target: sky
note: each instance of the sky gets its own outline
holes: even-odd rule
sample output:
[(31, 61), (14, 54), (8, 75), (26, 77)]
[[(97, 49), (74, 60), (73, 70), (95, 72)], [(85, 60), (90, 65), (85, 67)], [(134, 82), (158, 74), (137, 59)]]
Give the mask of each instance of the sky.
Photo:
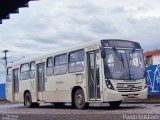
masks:
[[(156, 49), (160, 49), (160, 33), (159, 35), (160, 27), (160, 0), (95, 0), (41, 0), (39, 1), (31, 1), (29, 4), (29, 8), (21, 8), (19, 14), (11, 14), (9, 20), (3, 20), (3, 24), (0, 27), (0, 51), (9, 50), (8, 56), (10, 61), (16, 61), (27, 57), (40, 55), (48, 52), (52, 52), (86, 42), (101, 39), (123, 39), (136, 41), (140, 43), (145, 51)], [(1, 57), (5, 56), (1, 51), (0, 56)]]

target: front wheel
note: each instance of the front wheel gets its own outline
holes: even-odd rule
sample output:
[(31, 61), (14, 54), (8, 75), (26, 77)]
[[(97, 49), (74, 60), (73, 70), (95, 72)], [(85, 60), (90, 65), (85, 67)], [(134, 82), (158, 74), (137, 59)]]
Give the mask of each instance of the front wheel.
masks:
[(84, 93), (82, 89), (77, 89), (74, 95), (74, 104), (77, 109), (84, 109), (85, 107), (86, 106)]
[(123, 101), (112, 101), (114, 102), (109, 102), (111, 108), (118, 108), (122, 102)]

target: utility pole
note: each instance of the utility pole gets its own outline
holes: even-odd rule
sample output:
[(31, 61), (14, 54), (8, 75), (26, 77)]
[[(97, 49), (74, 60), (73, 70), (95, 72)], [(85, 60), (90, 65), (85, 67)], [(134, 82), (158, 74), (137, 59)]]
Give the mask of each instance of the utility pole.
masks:
[(7, 53), (10, 51), (8, 50), (4, 50), (3, 52), (5, 55), (3, 59), (4, 59), (5, 63), (5, 67), (7, 67), (8, 62), (7, 61)]

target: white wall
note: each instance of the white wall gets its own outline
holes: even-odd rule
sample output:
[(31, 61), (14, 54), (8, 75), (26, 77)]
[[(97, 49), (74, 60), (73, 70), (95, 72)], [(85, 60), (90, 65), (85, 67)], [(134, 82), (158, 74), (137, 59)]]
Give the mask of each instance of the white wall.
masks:
[(153, 65), (155, 65), (160, 64), (160, 55), (154, 55), (156, 56), (152, 56), (153, 60)]

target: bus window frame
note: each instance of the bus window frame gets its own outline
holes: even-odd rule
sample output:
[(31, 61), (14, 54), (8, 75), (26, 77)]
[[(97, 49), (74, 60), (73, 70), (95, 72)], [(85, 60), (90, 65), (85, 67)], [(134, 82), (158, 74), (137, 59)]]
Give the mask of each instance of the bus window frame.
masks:
[[(29, 80), (30, 78), (30, 63), (28, 61), (27, 63), (21, 64), (20, 67), (20, 80)], [(23, 71), (21, 70), (23, 65), (26, 65), (24, 64), (28, 64), (29, 69), (26, 71), (21, 72)], [(26, 79), (22, 79), (21, 76), (22, 73), (28, 73), (28, 78)]]
[[(85, 68), (85, 50), (84, 49), (81, 49), (77, 50), (69, 52), (68, 57), (68, 73), (72, 73), (83, 72)], [(70, 62), (70, 54), (78, 52), (79, 51), (83, 51), (84, 55), (83, 57), (83, 61), (78, 61)], [(77, 63), (78, 62), (84, 62), (83, 70), (79, 71), (76, 71), (70, 72), (70, 68), (69, 70), (70, 66), (69, 67), (70, 63)]]
[[(68, 53), (64, 53), (62, 54), (61, 54), (54, 56), (54, 61), (53, 60), (54, 65), (53, 63), (53, 70), (54, 68), (53, 73), (56, 77), (56, 75), (61, 75), (69, 73), (68, 72)], [(56, 60), (55, 59), (57, 57), (64, 56), (62, 55), (66, 55), (67, 59), (66, 63), (55, 65)], [(61, 66), (62, 65), (66, 65), (67, 69), (66, 67), (66, 72), (65, 73), (61, 73), (55, 74), (55, 67), (57, 66)]]
[[(46, 62), (46, 75), (47, 77), (52, 76), (53, 76), (54, 72), (54, 58), (52, 57), (47, 57)], [(52, 66), (48, 66), (48, 60), (51, 59), (52, 59)], [(53, 74), (49, 75), (48, 74), (48, 68), (52, 68), (52, 72), (51, 73)]]

